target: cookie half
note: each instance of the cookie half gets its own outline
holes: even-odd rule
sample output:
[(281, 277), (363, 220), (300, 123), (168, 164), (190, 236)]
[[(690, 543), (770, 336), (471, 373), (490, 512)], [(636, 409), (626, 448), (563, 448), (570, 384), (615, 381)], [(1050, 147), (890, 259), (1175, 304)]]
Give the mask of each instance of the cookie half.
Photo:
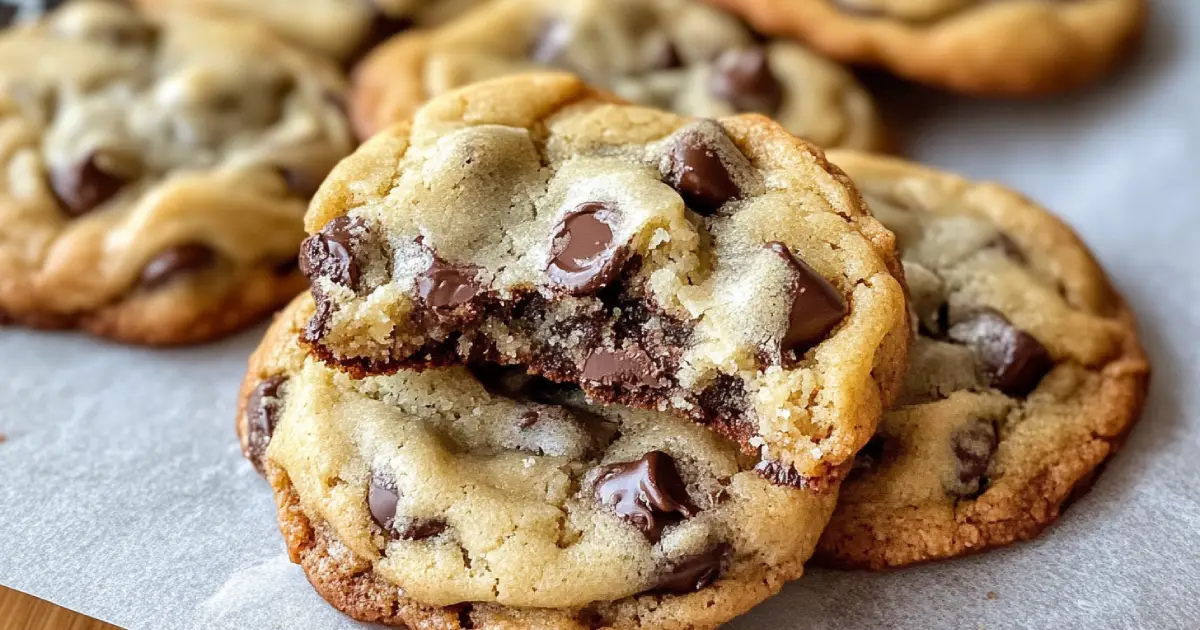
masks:
[(968, 94), (1018, 96), (1053, 93), (1083, 86), (1106, 73), (1124, 57), (1142, 30), (1148, 5), (1145, 0), (935, 0), (916, 2), (903, 0), (707, 0), (743, 16), (758, 29), (771, 35), (796, 37), (826, 55), (844, 62), (880, 66), (911, 80)]
[(822, 559), (835, 565), (882, 568), (965, 554), (1034, 537), (1058, 517), (1066, 502), (1086, 489), (1107, 458), (1116, 451), (1138, 416), (1146, 391), (1149, 368), (1138, 340), (1132, 315), (1085, 247), (1068, 227), (1021, 195), (994, 184), (975, 183), (899, 160), (838, 151), (830, 157), (856, 181), (877, 217), (897, 234), (918, 324), (908, 375), (897, 407), (888, 412), (842, 488), (842, 501), (819, 546)]
[(736, 444), (692, 423), (662, 413), (588, 404), (579, 390), (528, 376), (521, 370), (444, 368), (354, 379), (308, 356), (301, 339), (315, 306), (307, 294), (297, 299), (278, 319), (251, 360), (241, 397), (238, 429), (247, 457), (265, 472), (275, 492), (281, 527), (293, 560), (302, 565), (313, 585), (328, 601), (356, 619), (419, 628), (712, 628), (751, 608), (800, 575), (835, 504), (836, 490), (822, 493), (772, 484), (753, 470), (756, 459), (742, 457)]
[(543, 74), (503, 78), (471, 86), (432, 100), (409, 122), (381, 132), (335, 169), (318, 194), (306, 218), (311, 235), (302, 249), (301, 266), (311, 280), (318, 307), (304, 338), (318, 356), (358, 376), (432, 365), (494, 363), (522, 366), (553, 381), (579, 383), (593, 399), (677, 413), (712, 427), (764, 460), (764, 473), (788, 484), (830, 480), (868, 438), (901, 378), (908, 337), (905, 305), (891, 234), (871, 218), (853, 185), (814, 148), (760, 115), (698, 120), (616, 102), (596, 94), (570, 74)]
[(305, 286), (294, 262), (303, 233), (302, 218), (309, 199), (333, 165), (353, 149), (353, 140), (338, 101), (344, 96), (345, 80), (330, 63), (292, 49), (258, 26), (182, 16), (150, 21), (118, 3), (80, 0), (68, 3), (42, 21), (0, 32), (0, 164), (6, 174), (0, 185), (0, 319), (41, 327), (76, 327), (119, 340), (157, 345), (201, 341), (242, 327), (289, 300)]
[(871, 98), (848, 70), (794, 43), (782, 40), (761, 41), (735, 17), (690, 0), (494, 0), (435, 30), (403, 34), (377, 49), (356, 70), (351, 110), (355, 127), (363, 139), (391, 124), (410, 117), (423, 101), (471, 82), (543, 68), (567, 70), (630, 101), (693, 116), (716, 117), (745, 112), (762, 113), (779, 121), (788, 130), (822, 146), (878, 150), (884, 145), (884, 134)]

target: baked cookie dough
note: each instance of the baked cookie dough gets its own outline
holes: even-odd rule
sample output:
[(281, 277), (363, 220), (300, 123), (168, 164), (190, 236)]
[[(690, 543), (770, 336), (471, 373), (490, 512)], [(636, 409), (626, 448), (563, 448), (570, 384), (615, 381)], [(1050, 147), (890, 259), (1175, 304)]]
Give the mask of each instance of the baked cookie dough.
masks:
[(774, 485), (753, 470), (757, 458), (745, 458), (734, 443), (688, 421), (660, 413), (586, 403), (580, 390), (497, 367), (472, 371), (459, 367), (400, 372), (356, 380), (310, 357), (300, 339), (315, 307), (307, 293), (285, 310), (254, 355), (242, 390), (238, 428), (247, 457), (265, 472), (275, 492), (281, 529), (293, 560), (301, 564), (317, 591), (335, 606), (358, 620), (417, 628), (466, 629), (714, 628), (776, 593), (785, 581), (798, 578), (835, 503), (836, 493)]
[(393, 123), (410, 117), (424, 100), (477, 80), (552, 67), (577, 73), (593, 85), (612, 92), (632, 102), (699, 117), (716, 117), (754, 111), (776, 119), (788, 130), (821, 146), (863, 149), (882, 149), (884, 134), (870, 96), (848, 70), (792, 42), (778, 40), (761, 41), (736, 18), (691, 0), (495, 0), (436, 30), (408, 32), (379, 47), (356, 69), (350, 114), (357, 130), (363, 139)]
[(847, 171), (863, 192), (876, 216), (897, 234), (918, 324), (909, 372), (898, 405), (883, 418), (878, 433), (857, 458), (819, 552), (825, 562), (845, 566), (883, 568), (971, 553), (1033, 537), (1056, 519), (1066, 502), (1086, 489), (1137, 419), (1146, 389), (1149, 367), (1139, 344), (1132, 315), (1082, 243), (1064, 224), (1024, 197), (995, 184), (974, 183), (900, 160), (836, 151), (829, 158)]
[(741, 15), (758, 29), (774, 36), (794, 36), (818, 51), (842, 62), (880, 66), (914, 81), (969, 94), (1011, 96), (1046, 94), (1077, 88), (1105, 74), (1123, 58), (1142, 31), (1147, 9), (1147, 0), (707, 0)]
[(763, 459), (763, 472), (782, 483), (831, 482), (867, 440), (902, 376), (909, 334), (892, 235), (871, 218), (853, 185), (814, 148), (760, 115), (697, 119), (610, 101), (568, 74), (541, 74), (495, 79), (435, 98), (417, 112), (415, 119), (379, 133), (333, 171), (310, 206), (300, 264), (312, 284), (318, 306), (304, 339), (321, 358), (357, 375), (385, 373), (412, 366), (491, 363), (523, 366), (554, 381), (578, 383), (594, 399), (677, 413), (709, 426)]
[(259, 26), (182, 16), (150, 21), (116, 2), (72, 1), (40, 21), (0, 31), (0, 246), (0, 320), (42, 327), (76, 327), (122, 341), (155, 344), (198, 342), (238, 329), (286, 302), (305, 287), (294, 261), (304, 235), (302, 218), (309, 199), (330, 168), (353, 149), (353, 140), (338, 101), (344, 96), (345, 80), (333, 65), (288, 47)]

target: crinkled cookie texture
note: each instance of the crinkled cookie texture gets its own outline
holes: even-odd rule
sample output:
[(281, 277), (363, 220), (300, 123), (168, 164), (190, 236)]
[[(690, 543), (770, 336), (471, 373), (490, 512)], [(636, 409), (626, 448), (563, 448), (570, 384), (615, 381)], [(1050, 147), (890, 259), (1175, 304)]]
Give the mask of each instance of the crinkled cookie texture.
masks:
[(980, 95), (1017, 96), (1053, 93), (1079, 87), (1109, 72), (1126, 54), (1141, 32), (1147, 10), (1147, 0), (706, 0), (712, 4), (737, 12), (760, 30), (771, 35), (796, 37), (826, 55), (846, 62), (880, 66), (909, 79), (963, 93)]
[(135, 0), (136, 4), (150, 11), (181, 9), (206, 12), (239, 19), (259, 21), (296, 44), (342, 61), (354, 61), (389, 37), (415, 26), (429, 27), (446, 21), (485, 0)]
[(312, 283), (318, 306), (305, 338), (319, 356), (355, 374), (384, 373), (408, 366), (485, 363), (518, 364), (554, 381), (579, 383), (593, 399), (678, 413), (716, 429), (763, 459), (763, 472), (784, 484), (833, 479), (867, 440), (902, 376), (908, 339), (906, 311), (891, 235), (870, 216), (853, 185), (814, 148), (760, 115), (703, 120), (607, 101), (570, 74), (543, 74), (496, 79), (436, 98), (418, 112), (415, 119), (377, 135), (336, 168), (317, 195), (306, 219), (311, 235), (301, 250), (301, 266)]
[(800, 575), (834, 506), (836, 494), (775, 485), (752, 470), (756, 459), (741, 456), (736, 445), (695, 424), (661, 413), (587, 404), (579, 390), (496, 367), (471, 372), (460, 367), (401, 372), (356, 380), (313, 359), (299, 340), (315, 305), (306, 293), (285, 310), (254, 355), (242, 390), (238, 427), (246, 455), (266, 474), (276, 493), (281, 527), (293, 559), (302, 565), (316, 589), (335, 606), (357, 619), (420, 628), (712, 628), (751, 608)]
[(911, 366), (897, 407), (888, 412), (842, 488), (841, 503), (820, 544), (821, 559), (837, 565), (883, 568), (970, 553), (1033, 537), (1056, 518), (1066, 502), (1088, 488), (1103, 462), (1114, 453), (1137, 418), (1145, 394), (1149, 368), (1137, 338), (1133, 317), (1082, 243), (1064, 224), (1020, 195), (995, 184), (980, 184), (897, 160), (836, 151), (829, 157), (855, 179), (877, 217), (897, 234), (916, 313), (917, 340), (911, 351)]
[(81, 0), (67, 4), (42, 21), (0, 32), (0, 225), (0, 319), (44, 327), (78, 327), (123, 341), (160, 344), (201, 341), (249, 324), (303, 290), (304, 280), (295, 265), (308, 200), (331, 167), (354, 148), (344, 115), (335, 103), (345, 92), (345, 80), (333, 66), (285, 46), (260, 27), (182, 16), (161, 21), (145, 19), (117, 3)]
[(424, 100), (472, 82), (547, 67), (574, 72), (593, 84), (633, 102), (692, 116), (716, 117), (754, 111), (775, 119), (790, 131), (822, 146), (880, 150), (885, 138), (871, 98), (846, 69), (794, 43), (781, 40), (760, 41), (735, 17), (690, 0), (494, 0), (437, 30), (408, 32), (380, 47), (356, 68), (350, 115), (360, 136), (364, 138), (391, 124), (409, 118)]

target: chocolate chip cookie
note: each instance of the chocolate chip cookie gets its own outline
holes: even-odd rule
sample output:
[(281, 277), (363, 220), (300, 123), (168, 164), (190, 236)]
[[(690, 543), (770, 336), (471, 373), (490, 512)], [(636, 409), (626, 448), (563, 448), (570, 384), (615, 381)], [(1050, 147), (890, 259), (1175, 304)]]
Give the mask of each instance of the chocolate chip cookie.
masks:
[(357, 375), (385, 373), (412, 366), (491, 363), (522, 366), (553, 381), (579, 383), (592, 399), (674, 412), (712, 427), (763, 459), (762, 472), (782, 483), (828, 482), (868, 439), (903, 373), (908, 336), (906, 310), (891, 234), (871, 218), (853, 185), (814, 148), (760, 115), (695, 120), (644, 107), (624, 105), (594, 93), (572, 74), (510, 76), (464, 88), (429, 101), (414, 118), (374, 137), (335, 169), (310, 207), (300, 261), (318, 300), (304, 339), (323, 359)]
[(1085, 247), (1066, 226), (1022, 196), (995, 184), (980, 184), (897, 160), (837, 151), (829, 156), (856, 181), (877, 217), (897, 234), (912, 297), (918, 339), (910, 352), (911, 366), (897, 406), (888, 412), (843, 485), (841, 502), (819, 546), (822, 559), (837, 565), (881, 568), (961, 555), (1033, 537), (1055, 519), (1066, 502), (1087, 488), (1104, 461), (1116, 451), (1138, 415), (1147, 384), (1148, 364), (1139, 345), (1132, 316)]
[(1053, 93), (1078, 87), (1103, 75), (1121, 60), (1141, 32), (1147, 8), (1145, 0), (707, 0), (713, 4), (738, 12), (764, 33), (796, 37), (823, 53), (845, 62), (879, 66), (916, 81), (968, 94), (1017, 96)]
[(148, 21), (120, 3), (82, 0), (68, 3), (42, 21), (0, 32), (0, 203), (0, 319), (44, 327), (76, 327), (123, 341), (160, 344), (202, 341), (251, 323), (305, 288), (295, 259), (304, 234), (301, 220), (310, 197), (334, 163), (353, 149), (353, 140), (339, 102), (346, 82), (333, 65), (289, 48), (260, 27), (185, 16)]
[(413, 26), (431, 26), (447, 20), (484, 0), (136, 0), (137, 4), (149, 10), (178, 9), (197, 10), (239, 19), (255, 20), (265, 24), (294, 43), (343, 61), (353, 61), (386, 39)]
[(402, 35), (374, 51), (356, 70), (351, 108), (353, 124), (363, 138), (394, 122), (408, 118), (424, 100), (474, 81), (548, 67), (575, 72), (591, 83), (631, 101), (693, 116), (714, 117), (752, 111), (777, 119), (785, 128), (822, 146), (867, 149), (880, 149), (884, 137), (871, 98), (846, 69), (794, 43), (780, 40), (760, 41), (736, 18), (691, 0), (494, 0), (439, 29)]
[(275, 492), (281, 528), (290, 553), (322, 596), (355, 619), (419, 628), (713, 628), (775, 594), (784, 582), (799, 576), (835, 503), (836, 493), (774, 485), (753, 470), (756, 459), (743, 457), (735, 444), (695, 424), (662, 413), (588, 404), (579, 390), (501, 367), (441, 368), (354, 379), (311, 358), (301, 340), (315, 305), (306, 293), (283, 312), (252, 359), (242, 391), (238, 428), (247, 457), (265, 473)]

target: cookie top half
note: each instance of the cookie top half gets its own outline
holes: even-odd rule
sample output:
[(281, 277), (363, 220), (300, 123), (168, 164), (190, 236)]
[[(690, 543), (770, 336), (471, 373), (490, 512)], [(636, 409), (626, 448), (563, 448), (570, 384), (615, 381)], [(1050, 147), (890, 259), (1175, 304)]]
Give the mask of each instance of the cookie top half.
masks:
[(377, 49), (356, 69), (351, 111), (357, 131), (364, 138), (391, 124), (409, 117), (424, 100), (474, 81), (543, 68), (553, 68), (577, 73), (590, 83), (631, 101), (692, 116), (715, 117), (755, 111), (777, 120), (789, 130), (821, 146), (879, 150), (885, 139), (871, 98), (847, 69), (785, 39), (761, 41), (735, 17), (691, 0), (493, 0), (436, 30), (403, 34)]
[(294, 263), (303, 232), (302, 219), (309, 198), (334, 164), (354, 148), (340, 101), (346, 81), (330, 63), (290, 48), (260, 27), (185, 16), (150, 21), (116, 2), (81, 0), (68, 3), (41, 21), (0, 31), (0, 217), (0, 314), (33, 325), (77, 325), (117, 339), (155, 343), (196, 341), (233, 329), (291, 298), (304, 285)]
[(711, 3), (738, 12), (764, 33), (794, 36), (821, 52), (844, 62), (878, 65), (909, 79), (959, 92), (982, 95), (1030, 95), (1057, 92), (1081, 86), (1110, 70), (1127, 52), (1140, 33), (1145, 20), (1147, 0), (707, 0)]
[(820, 554), (831, 564), (880, 568), (974, 552), (1034, 536), (1056, 518), (1065, 502), (1087, 488), (1103, 461), (1115, 451), (1138, 416), (1147, 384), (1148, 366), (1136, 334), (1133, 317), (1084, 246), (1068, 227), (1026, 198), (998, 185), (973, 182), (898, 160), (837, 151), (830, 157), (856, 181), (877, 217), (897, 235), (916, 314), (917, 339), (910, 352), (911, 364), (898, 406), (888, 412), (842, 488), (841, 504), (822, 540)]
[(609, 101), (569, 74), (540, 74), (496, 79), (438, 97), (418, 111), (414, 120), (381, 132), (336, 168), (317, 195), (305, 221), (312, 235), (302, 249), (301, 266), (312, 283), (319, 307), (305, 337), (319, 356), (358, 375), (385, 372), (407, 366), (490, 362), (522, 365), (552, 380), (579, 383), (595, 399), (675, 412), (711, 426), (758, 455), (781, 482), (830, 477), (865, 443), (900, 379), (908, 337), (904, 299), (891, 235), (870, 216), (853, 186), (819, 151), (757, 114), (703, 121)]
[(775, 485), (752, 470), (758, 459), (744, 457), (734, 443), (688, 421), (662, 413), (587, 404), (579, 390), (525, 375), (524, 370), (441, 368), (354, 379), (310, 357), (300, 339), (315, 306), (307, 294), (282, 313), (252, 359), (242, 392), (238, 425), (247, 457), (266, 473), (276, 493), (282, 530), (294, 559), (301, 563), (320, 594), (356, 619), (416, 627), (477, 628), (715, 627), (778, 591), (784, 581), (798, 577), (832, 511), (837, 494)]

